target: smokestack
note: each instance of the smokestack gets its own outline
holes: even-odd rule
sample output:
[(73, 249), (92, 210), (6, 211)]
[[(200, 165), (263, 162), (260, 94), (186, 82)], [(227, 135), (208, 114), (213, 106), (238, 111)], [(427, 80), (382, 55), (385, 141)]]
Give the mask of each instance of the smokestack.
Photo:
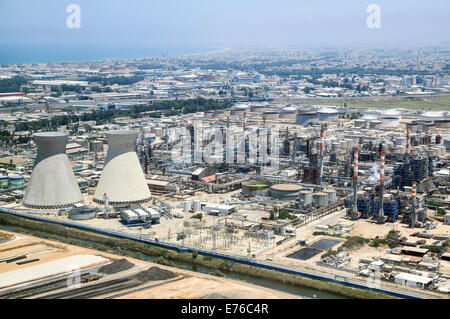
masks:
[(384, 189), (384, 185), (385, 165), (385, 150), (381, 150), (380, 163), (380, 205), (378, 217), (378, 224), (383, 224), (384, 222), (384, 212), (383, 207), (384, 203), (383, 201)]
[(319, 182), (320, 186), (322, 184), (323, 172), (323, 160), (324, 142), (324, 127), (322, 124), (320, 134), (320, 177)]
[(138, 160), (136, 152), (134, 150), (138, 134), (136, 131), (124, 130), (126, 131), (115, 131), (106, 133), (106, 136), (109, 148), (102, 174), (98, 183), (94, 197), (94, 201), (98, 203), (103, 203), (105, 194), (111, 204), (132, 203), (140, 203), (148, 201), (151, 195), (145, 179), (144, 174)]
[(359, 217), (357, 206), (357, 192), (358, 172), (359, 151), (360, 150), (356, 147), (354, 150), (354, 166), (353, 187), (353, 206), (351, 215), (351, 219), (354, 220), (358, 219)]
[(244, 132), (246, 130), (247, 126), (247, 114), (248, 113), (244, 112), (244, 124), (243, 122)]
[(417, 187), (417, 183), (414, 181), (412, 185), (412, 206), (410, 218), (410, 226), (411, 228), (415, 228), (416, 218), (416, 211), (415, 213), (416, 205)]
[(411, 138), (410, 134), (411, 132), (411, 128), (407, 128), (406, 146), (406, 155), (409, 156), (410, 156), (411, 146)]
[(23, 206), (36, 209), (56, 209), (69, 207), (76, 203), (82, 202), (83, 198), (68, 158), (66, 154), (66, 146), (69, 134), (61, 132), (45, 132), (34, 134), (33, 138), (37, 146), (37, 154), (34, 167), (28, 183), (26, 191), (23, 198)]

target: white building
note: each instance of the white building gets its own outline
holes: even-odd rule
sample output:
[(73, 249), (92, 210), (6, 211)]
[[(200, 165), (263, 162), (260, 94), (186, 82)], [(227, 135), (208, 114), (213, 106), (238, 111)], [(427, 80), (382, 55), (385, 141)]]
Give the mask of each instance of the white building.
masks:
[(430, 278), (425, 277), (407, 273), (401, 273), (396, 276), (395, 277), (395, 283), (401, 285), (413, 287), (420, 288), (424, 289), (425, 287), (426, 286), (432, 282), (432, 279)]

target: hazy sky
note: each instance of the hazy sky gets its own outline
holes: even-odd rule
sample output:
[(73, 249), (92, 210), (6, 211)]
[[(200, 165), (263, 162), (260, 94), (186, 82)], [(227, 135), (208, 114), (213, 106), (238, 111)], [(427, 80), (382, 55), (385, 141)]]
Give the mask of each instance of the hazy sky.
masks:
[[(217, 45), (224, 47), (269, 45), (276, 46), (319, 45), (341, 46), (366, 45), (373, 46), (448, 45), (450, 41), (450, 0), (444, 0), (303, 0), (119, 0), (0, 0), (0, 45), (98, 45), (113, 46), (131, 45), (137, 47)], [(381, 29), (370, 29), (366, 27), (367, 6), (373, 3), (381, 6)], [(67, 6), (73, 3), (81, 6), (81, 29), (68, 29), (65, 21), (69, 15), (66, 11)]]

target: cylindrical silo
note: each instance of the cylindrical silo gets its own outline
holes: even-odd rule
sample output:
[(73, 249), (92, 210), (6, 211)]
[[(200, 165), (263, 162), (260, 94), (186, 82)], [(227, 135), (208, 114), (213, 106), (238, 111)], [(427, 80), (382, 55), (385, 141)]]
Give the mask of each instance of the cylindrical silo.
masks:
[(114, 131), (106, 133), (107, 142), (109, 147), (103, 171), (98, 183), (94, 197), (94, 202), (103, 203), (106, 196), (110, 204), (129, 203), (139, 203), (148, 201), (151, 196), (145, 177), (137, 156), (135, 149), (138, 133), (137, 131), (125, 130), (121, 131)]
[(57, 132), (45, 132), (34, 134), (34, 140), (37, 145), (37, 154), (33, 171), (28, 182), (27, 188), (23, 198), (23, 205), (27, 207), (38, 209), (55, 209), (68, 207), (83, 200), (82, 195), (65, 151), (69, 133)]
[(318, 192), (313, 195), (314, 196), (314, 200), (317, 206), (322, 207), (327, 205), (328, 203), (328, 194), (322, 192)]
[(199, 200), (194, 200), (193, 203), (193, 210), (196, 211), (201, 211), (201, 201)]
[(4, 189), (8, 188), (8, 180), (9, 180), (8, 176), (0, 176), (0, 189)]
[(93, 140), (89, 142), (89, 145), (90, 151), (95, 152), (102, 152), (103, 150), (103, 142), (98, 140)]
[(300, 191), (302, 190), (302, 186), (297, 185), (293, 184), (279, 184), (271, 186), (271, 196), (274, 198), (282, 200), (295, 200), (298, 196)]
[(313, 192), (308, 190), (303, 190), (299, 192), (299, 199), (300, 203), (304, 205), (304, 206), (308, 206), (312, 204), (313, 194)]
[(296, 123), (299, 124), (307, 125), (311, 123), (314, 124), (318, 122), (319, 120), (319, 116), (317, 112), (313, 110), (300, 110), (296, 115)]
[(337, 195), (336, 190), (332, 189), (327, 189), (322, 192), (326, 193), (328, 196), (328, 203), (332, 203), (336, 201), (337, 197)]
[(188, 199), (187, 199), (183, 201), (183, 211), (185, 212), (189, 212), (192, 208), (192, 200)]

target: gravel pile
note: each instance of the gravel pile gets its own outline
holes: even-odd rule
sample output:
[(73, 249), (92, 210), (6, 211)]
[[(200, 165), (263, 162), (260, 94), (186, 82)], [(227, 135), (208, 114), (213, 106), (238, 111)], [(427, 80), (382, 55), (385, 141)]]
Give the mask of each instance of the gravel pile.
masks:
[(159, 267), (154, 266), (145, 271), (140, 272), (136, 277), (139, 281), (143, 282), (152, 281), (165, 280), (174, 278), (178, 277), (178, 274), (168, 270), (159, 268)]
[(121, 272), (130, 269), (134, 266), (134, 264), (125, 259), (121, 259), (121, 260), (114, 261), (113, 263), (103, 266), (97, 271), (100, 273), (109, 274), (113, 274)]

